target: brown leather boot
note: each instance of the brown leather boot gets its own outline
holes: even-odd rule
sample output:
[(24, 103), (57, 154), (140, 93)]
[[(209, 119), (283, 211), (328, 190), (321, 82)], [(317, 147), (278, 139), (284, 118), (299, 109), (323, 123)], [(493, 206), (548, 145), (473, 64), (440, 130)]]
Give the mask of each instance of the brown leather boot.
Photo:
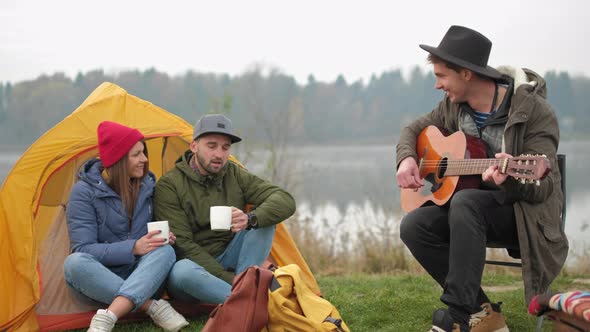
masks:
[(510, 332), (506, 324), (505, 319), (502, 313), (500, 308), (501, 302), (499, 303), (485, 303), (481, 305), (482, 311), (471, 315), (470, 324), (471, 332)]

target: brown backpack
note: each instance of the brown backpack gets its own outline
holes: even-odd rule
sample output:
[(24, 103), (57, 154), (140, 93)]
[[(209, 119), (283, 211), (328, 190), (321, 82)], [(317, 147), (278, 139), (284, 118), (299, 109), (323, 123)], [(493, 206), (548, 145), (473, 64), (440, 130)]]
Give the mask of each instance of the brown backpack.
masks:
[(260, 332), (266, 325), (268, 321), (268, 300), (269, 290), (273, 281), (274, 276), (270, 270), (253, 266), (238, 275), (234, 281), (231, 294), (224, 303), (217, 306), (211, 313), (207, 322), (202, 331), (203, 332), (235, 331), (256, 332)]

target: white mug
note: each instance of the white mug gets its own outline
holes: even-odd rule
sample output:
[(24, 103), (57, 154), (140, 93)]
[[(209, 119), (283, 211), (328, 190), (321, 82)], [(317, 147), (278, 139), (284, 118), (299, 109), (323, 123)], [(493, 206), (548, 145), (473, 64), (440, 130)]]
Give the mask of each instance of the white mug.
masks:
[(148, 232), (155, 230), (161, 230), (160, 234), (156, 234), (151, 238), (164, 238), (165, 240), (164, 244), (165, 243), (166, 245), (169, 241), (169, 225), (167, 220), (163, 221), (148, 222), (147, 225)]
[(210, 206), (210, 222), (212, 230), (219, 230), (221, 231), (226, 230), (230, 230), (231, 228), (232, 212), (232, 208), (229, 206)]

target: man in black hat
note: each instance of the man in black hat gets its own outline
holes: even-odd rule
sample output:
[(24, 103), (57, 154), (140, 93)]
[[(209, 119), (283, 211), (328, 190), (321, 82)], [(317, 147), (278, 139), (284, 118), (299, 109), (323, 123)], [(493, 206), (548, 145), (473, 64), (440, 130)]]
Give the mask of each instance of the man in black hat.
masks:
[[(495, 165), (483, 172), (480, 188), (457, 191), (444, 206), (426, 204), (409, 212), (401, 222), (400, 236), (416, 259), (443, 288), (441, 299), (449, 308), (434, 311), (432, 331), (509, 331), (497, 304), (491, 302), (481, 288), (481, 280), (485, 263), (486, 243), (494, 242), (517, 250), (510, 253), (521, 256), (527, 304), (536, 293), (544, 292), (563, 266), (568, 250), (567, 238), (560, 226), (560, 213), (564, 198), (560, 188), (561, 175), (556, 167), (536, 185), (524, 184), (505, 174)], [(487, 65), (492, 44), (490, 40), (478, 32), (462, 26), (451, 26), (437, 47), (419, 45), (426, 50), (436, 78), (435, 88), (445, 91), (445, 97), (432, 111), (416, 120), (402, 130), (397, 148), (397, 181), (401, 189), (419, 191), (425, 184), (420, 176), (418, 164), (426, 162), (418, 159), (416, 148), (417, 138), (425, 127), (432, 125), (451, 133), (459, 131), (482, 140), (487, 146), (488, 158), (503, 158), (524, 154), (545, 154), (555, 166), (559, 137), (559, 129), (556, 116), (546, 100), (546, 87), (543, 78), (531, 70), (506, 67), (495, 69)]]
[[(174, 168), (165, 174), (156, 185), (154, 203), (154, 220), (168, 220), (171, 229), (176, 235), (175, 251), (177, 260), (168, 277), (168, 292), (173, 298), (196, 303), (223, 303), (230, 294), (234, 277), (253, 265), (261, 265), (269, 255), (274, 237), (275, 225), (289, 218), (295, 212), (295, 201), (288, 192), (254, 175), (230, 159), (231, 145), (242, 140), (234, 134), (231, 120), (220, 114), (210, 114), (202, 116), (194, 127), (194, 133), (190, 148), (177, 161)], [(221, 230), (212, 227), (210, 211), (212, 206), (227, 213), (226, 220), (231, 219), (229, 227)], [(247, 204), (255, 206), (251, 211), (247, 211)]]

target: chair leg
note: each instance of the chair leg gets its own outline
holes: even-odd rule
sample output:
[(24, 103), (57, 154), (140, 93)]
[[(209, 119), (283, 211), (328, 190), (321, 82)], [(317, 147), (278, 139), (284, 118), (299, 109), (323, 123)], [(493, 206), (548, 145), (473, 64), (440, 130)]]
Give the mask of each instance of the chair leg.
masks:
[(542, 315), (538, 317), (537, 324), (536, 332), (542, 332), (542, 327), (544, 319), (544, 315)]

